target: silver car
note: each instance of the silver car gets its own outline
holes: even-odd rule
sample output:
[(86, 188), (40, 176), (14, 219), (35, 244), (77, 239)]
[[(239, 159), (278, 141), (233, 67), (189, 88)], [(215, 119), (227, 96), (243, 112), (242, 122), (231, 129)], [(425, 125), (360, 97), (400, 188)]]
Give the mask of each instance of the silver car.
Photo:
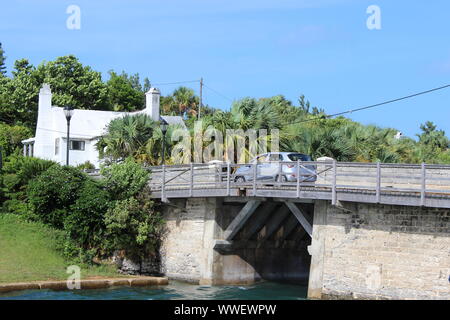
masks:
[(267, 153), (259, 155), (250, 161), (250, 164), (239, 166), (234, 173), (235, 178), (234, 180), (241, 183), (253, 180), (254, 172), (254, 164), (256, 164), (256, 180), (262, 180), (284, 182), (297, 182), (297, 161), (303, 162), (300, 165), (300, 182), (314, 182), (317, 180), (316, 171), (316, 166), (312, 164), (310, 165), (303, 163), (306, 162), (311, 162), (312, 160), (310, 156), (304, 154), (292, 152), (276, 152), (272, 153)]

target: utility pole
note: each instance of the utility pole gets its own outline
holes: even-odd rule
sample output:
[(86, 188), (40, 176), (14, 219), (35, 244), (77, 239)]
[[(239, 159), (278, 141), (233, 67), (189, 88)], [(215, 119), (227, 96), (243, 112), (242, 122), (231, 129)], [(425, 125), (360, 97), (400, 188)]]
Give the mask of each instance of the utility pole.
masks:
[(203, 78), (201, 78), (200, 81), (200, 90), (199, 103), (198, 118), (199, 120), (201, 115), (202, 101), (202, 96), (203, 82)]

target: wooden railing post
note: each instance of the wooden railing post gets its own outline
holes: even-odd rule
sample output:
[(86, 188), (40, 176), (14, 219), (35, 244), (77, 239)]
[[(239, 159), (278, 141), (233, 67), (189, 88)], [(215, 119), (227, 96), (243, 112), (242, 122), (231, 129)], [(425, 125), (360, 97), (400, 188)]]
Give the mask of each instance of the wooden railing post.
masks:
[(227, 162), (227, 196), (229, 197), (231, 195), (230, 192), (230, 185), (231, 173), (231, 169), (230, 162)]
[(164, 202), (165, 202), (165, 166), (163, 163), (162, 168), (162, 178), (161, 195), (161, 201)]
[(189, 195), (191, 197), (193, 197), (193, 193), (194, 177), (194, 167), (192, 161), (190, 164), (190, 178)]
[(300, 198), (300, 160), (297, 160), (297, 186), (296, 184), (297, 192), (297, 198)]
[(332, 189), (332, 205), (336, 205), (337, 201), (337, 192), (336, 188), (337, 176), (337, 167), (336, 160), (333, 160), (333, 172)]
[(376, 202), (379, 203), (381, 202), (381, 166), (380, 162), (377, 162), (377, 169), (376, 186)]
[(257, 172), (257, 163), (258, 162), (254, 163), (253, 168), (253, 196), (257, 197), (256, 196), (256, 188)]
[(426, 164), (424, 163), (422, 163), (421, 168), (421, 201), (420, 199), (421, 206), (425, 206), (426, 194)]
[(279, 179), (277, 179), (279, 183), (278, 186), (281, 186), (282, 177), (281, 179), (282, 173), (282, 163), (280, 160), (278, 163), (278, 173), (277, 178)]

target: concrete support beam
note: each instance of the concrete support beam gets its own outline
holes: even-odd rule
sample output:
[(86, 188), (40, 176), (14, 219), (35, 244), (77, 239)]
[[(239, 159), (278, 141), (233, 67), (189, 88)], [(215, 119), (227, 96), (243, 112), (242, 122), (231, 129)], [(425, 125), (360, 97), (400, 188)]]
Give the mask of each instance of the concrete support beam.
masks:
[(260, 244), (260, 246), (268, 239), (278, 230), (289, 214), (289, 210), (285, 205), (281, 205), (283, 206), (275, 213), (273, 215), (268, 221), (266, 224), (266, 231), (264, 236), (259, 240)]
[(310, 223), (307, 218), (306, 214), (301, 210), (293, 203), (289, 202), (285, 202), (286, 206), (288, 207), (298, 220), (305, 230), (311, 237), (312, 235), (312, 227)]
[[(214, 249), (222, 254), (236, 254), (236, 250), (245, 249), (256, 249), (260, 248), (258, 241), (249, 240), (251, 241), (244, 241), (240, 240), (234, 241), (218, 240), (214, 240)], [(280, 245), (280, 240), (275, 240), (273, 241), (266, 241), (264, 248), (269, 249), (279, 249)], [(296, 243), (292, 240), (285, 241), (285, 247), (290, 248), (295, 248)]]
[(224, 238), (227, 240), (232, 240), (237, 233), (239, 232), (246, 222), (255, 211), (261, 203), (261, 201), (256, 200), (252, 200), (248, 202), (247, 202), (235, 218), (230, 224), (227, 228), (224, 233)]
[(279, 240), (281, 246), (283, 242), (284, 242), (298, 225), (298, 221), (295, 216), (291, 215), (284, 224), (283, 227), (283, 235), (282, 235)]
[[(244, 197), (234, 196), (230, 196), (228, 197), (224, 197), (223, 199), (223, 203), (247, 203), (248, 201), (255, 200), (255, 197)], [(258, 197), (257, 200), (262, 202), (267, 201), (267, 199), (263, 197)]]
[(273, 202), (269, 202), (259, 208), (258, 212), (255, 213), (252, 219), (251, 224), (242, 231), (243, 235), (241, 239), (242, 240), (249, 240), (253, 235), (261, 230), (264, 226), (269, 217), (273, 212), (273, 210), (277, 205), (277, 204)]
[(314, 200), (312, 199), (300, 199), (282, 198), (273, 198), (273, 201), (282, 202), (302, 203), (310, 204), (314, 203)]
[(308, 248), (309, 253), (312, 255), (311, 260), (308, 289), (308, 299), (322, 299), (324, 260), (327, 217), (327, 205), (326, 201), (316, 201), (314, 211), (314, 219), (312, 239), (311, 245)]

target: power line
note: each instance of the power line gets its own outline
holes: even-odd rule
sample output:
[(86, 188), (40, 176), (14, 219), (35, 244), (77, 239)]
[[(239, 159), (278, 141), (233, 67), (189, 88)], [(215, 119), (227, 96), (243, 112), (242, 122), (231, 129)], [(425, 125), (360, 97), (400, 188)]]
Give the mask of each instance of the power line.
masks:
[(226, 96), (214, 89), (208, 86), (204, 83), (203, 82), (203, 86), (214, 92), (220, 96), (230, 101), (230, 102), (234, 102), (232, 101), (234, 100)]
[(404, 100), (423, 95), (437, 91), (445, 89), (450, 87), (450, 84), (447, 85), (420, 92), (399, 98), (394, 99), (372, 105), (362, 107), (341, 112), (329, 115), (318, 116), (318, 117), (302, 120), (289, 123), (284, 124), (289, 125), (293, 124), (313, 121), (323, 119), (330, 118), (342, 115), (356, 112), (373, 108), (385, 105)]

